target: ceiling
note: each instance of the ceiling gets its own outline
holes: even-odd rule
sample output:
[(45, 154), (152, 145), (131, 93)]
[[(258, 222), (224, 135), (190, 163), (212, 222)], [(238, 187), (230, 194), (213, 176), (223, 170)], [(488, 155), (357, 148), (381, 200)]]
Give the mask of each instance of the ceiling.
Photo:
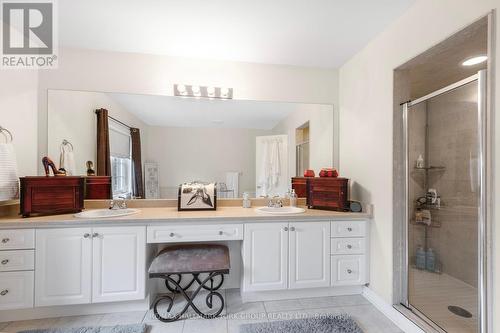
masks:
[(202, 127), (262, 129), (272, 129), (282, 120), (292, 113), (302, 108), (304, 104), (295, 103), (228, 100), (214, 100), (147, 95), (112, 93), (106, 94), (131, 113), (148, 125), (152, 126), (173, 127)]
[(415, 0), (294, 0), (214, 0), (210, 1), (194, 0), (175, 1), (171, 0), (87, 0), (83, 1), (58, 1), (60, 46), (127, 52), (131, 52), (223, 60), (333, 68), (337, 68), (365, 46), (368, 42), (405, 11)]
[(423, 96), (466, 78), (478, 73), (478, 71), (487, 67), (486, 62), (473, 66), (462, 66), (462, 61), (476, 56), (488, 54), (488, 18), (483, 18), (462, 30), (401, 66), (397, 69), (406, 71), (409, 81), (411, 89), (411, 99), (415, 99)]

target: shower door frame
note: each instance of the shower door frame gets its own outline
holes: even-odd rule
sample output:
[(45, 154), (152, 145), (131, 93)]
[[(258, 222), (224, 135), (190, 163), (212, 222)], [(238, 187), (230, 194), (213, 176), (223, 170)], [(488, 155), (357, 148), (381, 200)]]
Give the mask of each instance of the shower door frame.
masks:
[(408, 117), (411, 107), (452, 91), (477, 81), (478, 87), (478, 169), (479, 183), (478, 200), (479, 204), (478, 211), (478, 324), (478, 332), (487, 333), (489, 325), (488, 311), (489, 307), (488, 290), (489, 276), (488, 263), (489, 259), (488, 246), (487, 199), (487, 154), (487, 111), (488, 91), (487, 70), (485, 69), (465, 79), (438, 90), (420, 98), (402, 104), (403, 144), (404, 178), (404, 221), (402, 231), (402, 241), (403, 251), (401, 272), (400, 293), (401, 298), (400, 303), (438, 332), (446, 332), (428, 316), (427, 316), (410, 304), (408, 291), (409, 279), (409, 230), (408, 225), (410, 220), (409, 203), (409, 184), (410, 164), (409, 160)]

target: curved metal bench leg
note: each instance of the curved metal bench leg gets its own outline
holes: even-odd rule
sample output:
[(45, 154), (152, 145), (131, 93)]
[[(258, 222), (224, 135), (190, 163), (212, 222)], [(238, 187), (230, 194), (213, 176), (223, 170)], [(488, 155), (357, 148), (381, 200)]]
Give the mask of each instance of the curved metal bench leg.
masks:
[[(196, 290), (192, 293), (191, 297), (188, 296), (184, 288), (179, 285), (177, 281), (170, 277), (170, 275), (166, 275), (163, 277), (167, 283), (171, 283), (175, 288), (175, 290), (183, 296), (187, 302), (183, 308), (176, 314), (171, 317), (163, 317), (159, 312), (158, 306), (165, 300), (169, 302), (167, 312), (171, 311), (174, 304), (175, 295), (173, 299), (170, 295), (164, 295), (156, 300), (153, 306), (154, 313), (157, 319), (163, 322), (172, 322), (178, 320), (191, 306), (197, 314), (206, 319), (211, 319), (219, 316), (222, 312), (224, 308), (224, 300), (222, 295), (213, 289), (213, 278), (222, 273), (214, 272), (208, 275), (203, 281), (200, 281), (197, 274), (193, 274), (194, 278), (199, 284)], [(211, 291), (206, 298), (206, 304), (211, 310), (213, 306), (213, 296), (219, 298), (221, 304), (219, 309), (215, 313), (209, 314), (204, 313), (192, 302), (203, 288)], [(206, 284), (211, 280), (211, 286), (207, 288)]]

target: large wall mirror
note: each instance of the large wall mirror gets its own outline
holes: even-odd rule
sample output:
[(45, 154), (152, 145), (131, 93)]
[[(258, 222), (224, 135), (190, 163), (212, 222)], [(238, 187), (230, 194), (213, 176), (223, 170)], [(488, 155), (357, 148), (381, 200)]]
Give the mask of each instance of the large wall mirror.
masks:
[[(245, 191), (252, 197), (284, 195), (291, 186), (291, 177), (302, 175), (305, 169), (312, 169), (318, 172), (321, 168), (336, 166), (335, 155), (334, 111), (333, 105), (237, 100), (216, 100), (133, 94), (60, 90), (48, 90), (48, 102), (47, 155), (66, 169), (69, 174), (86, 176), (90, 165), (97, 176), (110, 176), (112, 185), (111, 197), (158, 199), (177, 199), (179, 184), (192, 181), (218, 182), (218, 198), (240, 198)], [(109, 156), (109, 166), (103, 165), (102, 156)]]

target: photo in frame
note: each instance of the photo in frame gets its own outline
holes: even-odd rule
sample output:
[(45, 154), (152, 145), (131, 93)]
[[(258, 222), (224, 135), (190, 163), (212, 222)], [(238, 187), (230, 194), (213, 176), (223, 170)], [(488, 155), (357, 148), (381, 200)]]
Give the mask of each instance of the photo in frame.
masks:
[(178, 201), (178, 211), (185, 211), (208, 210), (216, 210), (217, 204), (217, 196), (216, 183), (208, 183), (195, 181), (195, 182), (184, 183), (179, 186)]

